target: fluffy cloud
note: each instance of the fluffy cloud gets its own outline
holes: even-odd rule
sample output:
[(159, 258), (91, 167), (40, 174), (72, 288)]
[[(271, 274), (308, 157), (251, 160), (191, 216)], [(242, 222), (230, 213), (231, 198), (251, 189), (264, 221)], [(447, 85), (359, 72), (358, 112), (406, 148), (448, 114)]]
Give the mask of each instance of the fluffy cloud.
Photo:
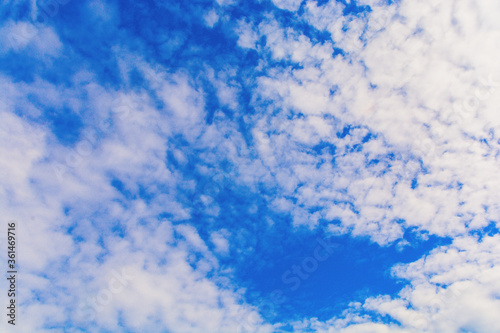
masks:
[[(193, 18), (181, 20), (184, 7), (170, 9), (179, 16), (161, 29), (195, 29), (160, 59), (165, 35), (152, 36), (148, 52), (128, 36), (129, 30), (109, 32), (111, 48), (105, 70), (88, 60), (93, 52), (72, 44), (64, 29), (17, 19), (7, 19), (1, 29), (3, 47), (0, 55), (9, 65), (18, 54), (44, 68), (35, 74), (16, 74), (2, 67), (0, 109), (0, 206), (5, 220), (18, 220), (22, 278), (19, 332), (89, 331), (218, 332), (286, 330), (328, 332), (498, 332), (495, 315), (499, 310), (498, 261), (499, 181), (491, 176), (499, 173), (499, 79), (497, 2), (460, 0), (455, 2), (403, 1), (391, 4), (379, 1), (337, 2), (273, 1), (262, 14), (242, 15), (233, 1), (218, 1), (216, 9), (192, 7)], [(411, 231), (424, 238), (430, 235), (453, 239), (451, 244), (436, 248), (416, 262), (393, 265), (392, 276), (406, 285), (397, 294), (371, 296), (324, 321), (314, 318), (271, 324), (262, 317), (263, 310), (251, 305), (245, 287), (238, 285), (231, 254), (251, 255), (260, 242), (260, 224), (233, 218), (244, 211), (266, 221), (266, 209), (290, 220), (292, 229), (320, 229), (327, 234), (366, 237), (381, 246), (413, 244), (404, 235)], [(112, 22), (126, 19), (117, 9), (103, 10), (106, 6), (96, 0), (85, 9)], [(218, 52), (234, 47), (234, 54), (224, 53), (226, 63), (210, 62), (205, 39), (211, 39)], [(64, 77), (46, 74), (56, 70), (54, 58), (64, 66)], [(82, 67), (67, 65), (65, 57), (73, 57)], [(289, 228), (277, 222), (267, 223), (269, 228)], [(259, 207), (250, 198), (259, 197)]]

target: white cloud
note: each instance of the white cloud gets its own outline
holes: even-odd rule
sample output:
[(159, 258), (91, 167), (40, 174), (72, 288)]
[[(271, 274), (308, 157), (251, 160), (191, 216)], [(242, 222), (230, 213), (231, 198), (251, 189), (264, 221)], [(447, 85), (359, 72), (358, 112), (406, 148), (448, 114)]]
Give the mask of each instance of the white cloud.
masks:
[(210, 236), (211, 240), (215, 247), (215, 251), (218, 253), (226, 255), (229, 253), (229, 249), (230, 247), (228, 239), (229, 235), (230, 235), (227, 230), (221, 230), (219, 231), (213, 232)]
[[(43, 332), (43, 325), (58, 326), (71, 319), (92, 333), (115, 327), (119, 323), (132, 330), (191, 332), (236, 331), (241, 324), (272, 333), (273, 326), (264, 322), (256, 308), (244, 303), (244, 291), (229, 283), (219, 283), (231, 274), (220, 269), (218, 259), (233, 249), (226, 230), (210, 230), (207, 245), (196, 228), (188, 224), (192, 212), (180, 199), (180, 190), (194, 191), (198, 184), (184, 180), (182, 174), (164, 164), (169, 150), (180, 165), (190, 161), (184, 152), (172, 146), (171, 139), (179, 135), (194, 147), (207, 149), (199, 157), (208, 163), (195, 169), (209, 178), (222, 155), (236, 168), (224, 176), (254, 191), (260, 185), (276, 192), (276, 198), (265, 198), (273, 209), (290, 214), (295, 225), (317, 226), (320, 219), (331, 221), (327, 231), (368, 237), (382, 245), (399, 240), (407, 227), (417, 227), (419, 232), (455, 238), (452, 245), (440, 247), (416, 262), (394, 266), (394, 276), (409, 282), (397, 296), (380, 295), (352, 305), (339, 317), (323, 322), (310, 317), (293, 324), (297, 332), (311, 329), (320, 332), (455, 332), (462, 330), (489, 332), (496, 326), (499, 303), (498, 236), (486, 236), (480, 241), (468, 233), (500, 220), (500, 182), (493, 177), (498, 173), (499, 139), (499, 74), (497, 2), (460, 0), (455, 2), (404, 1), (388, 6), (376, 1), (363, 1), (374, 9), (366, 16), (342, 16), (344, 5), (334, 0), (320, 6), (314, 1), (305, 2), (303, 19), (319, 30), (329, 32), (333, 41), (318, 43), (291, 27), (284, 27), (270, 14), (257, 25), (241, 19), (235, 30), (240, 48), (253, 48), (265, 55), (259, 68), (267, 73), (257, 79), (252, 101), (256, 114), (242, 117), (256, 144), (249, 148), (233, 120), (216, 111), (212, 125), (205, 124), (205, 94), (187, 73), (173, 73), (146, 64), (136, 56), (124, 54), (120, 68), (124, 78), (128, 70), (137, 66), (165, 107), (159, 110), (145, 91), (117, 91), (92, 83), (94, 74), (83, 71), (73, 78), (74, 87), (62, 88), (37, 78), (31, 83), (13, 82), (1, 77), (0, 134), (1, 211), (6, 220), (19, 220), (19, 240), (22, 244), (25, 305), (21, 308), (22, 332)], [(54, 29), (8, 20), (1, 29), (7, 52), (34, 51), (35, 56), (58, 56), (63, 47)], [(82, 134), (73, 147), (61, 145), (47, 127), (32, 122), (41, 114), (40, 108), (67, 105), (77, 111), (83, 103), (91, 109)], [(225, 69), (210, 76), (222, 105), (237, 111), (240, 88), (235, 82), (236, 69)], [(83, 299), (108, 295), (112, 274), (125, 268), (134, 276), (124, 289), (99, 302), (97, 310), (85, 309), (95, 320), (86, 320), (78, 308)], [(112, 178), (120, 179), (126, 192), (137, 193), (140, 187), (153, 195), (151, 200), (134, 197), (128, 200), (110, 184)], [(217, 218), (220, 209), (209, 192), (197, 195), (209, 215)], [(266, 68), (268, 59), (298, 63), (296, 68)], [(389, 316), (402, 325), (377, 323), (377, 315)], [(216, 24), (219, 15), (212, 10), (205, 18), (208, 27)], [(300, 2), (277, 2), (276, 6), (295, 11)], [(64, 167), (64, 174), (58, 176), (53, 167), (55, 162)], [(344, 49), (344, 55), (333, 56), (333, 46)], [(17, 106), (30, 117), (23, 118), (14, 113)], [(266, 36), (266, 47), (257, 46), (257, 41)], [(40, 105), (35, 105), (27, 96), (36, 95)], [(9, 36), (21, 36), (10, 45)]]
[(219, 20), (219, 16), (214, 9), (213, 9), (206, 13), (206, 14), (204, 17), (205, 22), (207, 26), (211, 28), (215, 26), (215, 25)]
[(115, 16), (116, 15), (115, 11), (115, 7), (111, 6), (100, 0), (93, 0), (87, 4), (90, 14), (94, 16), (99, 20), (104, 21), (108, 21), (112, 20)]
[(290, 11), (297, 11), (299, 8), (302, 2), (302, 0), (273, 0), (274, 5), (279, 8), (282, 9)]
[(216, 0), (216, 1), (220, 6), (224, 7), (225, 6), (229, 6), (234, 5), (239, 1), (237, 0)]
[[(313, 207), (324, 206), (322, 216), (332, 219), (338, 216), (353, 234), (368, 234), (381, 243), (395, 240), (402, 235), (402, 227), (416, 226), (441, 236), (454, 236), (466, 233), (468, 228), (480, 228), (497, 219), (496, 210), (485, 210), (484, 206), (495, 207), (496, 182), (482, 177), (497, 173), (496, 153), (498, 149), (496, 134), (497, 118), (491, 111), (496, 103), (497, 82), (485, 73), (499, 65), (490, 62), (498, 51), (490, 42), (476, 43), (477, 49), (464, 48), (468, 38), (487, 41), (497, 35), (498, 31), (478, 28), (469, 22), (474, 19), (476, 7), (463, 1), (463, 6), (472, 10), (461, 10), (462, 4), (454, 10), (449, 4), (417, 5), (404, 2), (398, 5), (375, 5), (368, 18), (341, 15), (342, 5), (334, 1), (318, 7), (313, 1), (306, 4), (305, 18), (316, 27), (330, 32), (336, 45), (349, 53), (333, 58), (319, 53), (305, 52), (306, 57), (296, 55), (301, 48), (312, 50), (316, 48), (307, 37), (290, 28), (283, 28), (271, 17), (259, 25), (259, 33), (267, 37), (267, 45), (274, 59), (289, 59), (304, 66), (300, 69), (269, 70), (266, 76), (259, 78), (258, 97), (271, 102), (276, 116), (270, 117), (263, 115), (253, 133), (262, 159), (274, 175), (283, 192)], [(306, 151), (322, 140), (336, 146), (335, 171), (315, 167), (325, 161), (327, 156), (316, 156)], [(334, 137), (336, 132), (342, 132), (343, 123), (362, 127), (364, 132), (354, 140), (355, 128), (343, 139)], [(353, 203), (358, 213), (328, 203), (331, 197)], [(295, 191), (296, 180), (304, 178), (315, 191)], [(447, 30), (445, 15), (452, 15), (457, 21)], [(368, 130), (375, 134), (367, 144), (360, 142)], [(360, 152), (347, 152), (354, 144), (363, 148)], [(372, 158), (381, 161), (377, 166), (366, 166)], [(398, 157), (388, 162), (386, 155), (391, 153)], [(346, 42), (360, 40), (355, 48)], [(411, 188), (414, 177), (419, 185), (416, 189)], [(480, 138), (488, 138), (489, 145), (479, 142)], [(329, 191), (318, 191), (318, 187), (329, 186)], [(299, 111), (305, 117), (289, 117)], [(314, 169), (317, 176), (305, 176)], [(405, 219), (404, 225), (399, 225), (398, 219)], [(415, 158), (422, 158), (422, 168), (419, 162)], [(280, 174), (287, 174), (282, 182)]]
[(239, 47), (244, 48), (248, 48), (252, 49), (256, 47), (256, 43), (258, 39), (258, 34), (253, 29), (252, 25), (244, 20), (240, 20), (237, 27), (235, 30), (236, 34), (238, 35), (238, 39), (237, 43)]
[(7, 21), (0, 29), (1, 42), (4, 46), (0, 52), (4, 53), (12, 50), (13, 51), (18, 52), (28, 48), (35, 57), (42, 57), (47, 55), (52, 56), (59, 56), (63, 46), (53, 28), (40, 25), (36, 26), (30, 23), (21, 21), (19, 22)]

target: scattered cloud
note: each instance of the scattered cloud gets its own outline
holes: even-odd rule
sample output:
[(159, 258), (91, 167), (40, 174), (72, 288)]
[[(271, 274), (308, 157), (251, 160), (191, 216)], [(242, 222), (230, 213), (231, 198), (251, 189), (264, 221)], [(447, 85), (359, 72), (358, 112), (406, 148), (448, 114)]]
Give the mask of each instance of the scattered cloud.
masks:
[[(499, 182), (493, 176), (499, 172), (499, 79), (497, 3), (464, 0), (434, 3), (427, 1), (279, 1), (250, 3), (219, 1), (211, 6), (197, 3), (164, 5), (91, 2), (83, 6), (72, 2), (13, 2), (11, 10), (2, 9), (3, 22), (0, 28), (0, 206), (4, 221), (18, 222), (19, 264), (18, 332), (100, 332), (104, 331), (251, 332), (496, 332), (496, 314), (500, 311), (498, 277)], [(312, 263), (308, 248), (319, 233), (348, 244), (364, 239), (385, 267), (370, 267), (366, 257), (347, 260), (374, 271), (386, 280), (359, 287), (355, 278), (343, 277), (356, 292), (340, 300), (320, 290), (335, 274), (316, 264), (314, 277), (301, 280), (301, 288), (269, 312), (267, 298), (273, 291), (274, 275), (286, 272), (289, 262)], [(318, 290), (325, 301), (309, 299)], [(2, 331), (11, 327), (3, 320)], [(0, 242), (5, 245), (5, 227)]]

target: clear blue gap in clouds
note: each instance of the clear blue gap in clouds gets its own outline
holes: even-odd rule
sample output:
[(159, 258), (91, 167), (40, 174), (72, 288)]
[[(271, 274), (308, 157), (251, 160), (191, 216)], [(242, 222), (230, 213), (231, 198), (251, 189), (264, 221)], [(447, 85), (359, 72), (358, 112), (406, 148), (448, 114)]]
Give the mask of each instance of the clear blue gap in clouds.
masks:
[(82, 118), (74, 111), (67, 107), (62, 108), (58, 109), (51, 108), (45, 112), (46, 116), (46, 120), (48, 121), (52, 131), (60, 142), (64, 144), (71, 145), (78, 141), (80, 133), (83, 127)]
[[(383, 294), (394, 295), (404, 286), (390, 276), (390, 267), (399, 262), (410, 262), (419, 258), (435, 246), (449, 243), (450, 240), (431, 237), (426, 241), (414, 240), (412, 246), (399, 251), (395, 243), (387, 247), (381, 247), (365, 239), (354, 239), (348, 236), (326, 237), (327, 242), (337, 244), (332, 253), (324, 262), (309, 259), (314, 257), (315, 251), (318, 246), (322, 248), (318, 239), (326, 236), (318, 232), (301, 232), (295, 235), (284, 229), (279, 235), (282, 244), (266, 240), (273, 237), (272, 233), (263, 236), (262, 243), (275, 244), (279, 250), (272, 246), (258, 250), (259, 254), (253, 257), (246, 264), (241, 278), (248, 282), (251, 297), (256, 304), (268, 302), (273, 302), (271, 294), (272, 290), (282, 290), (286, 299), (285, 303), (276, 305), (276, 315), (262, 313), (272, 321), (299, 320), (308, 317), (317, 317), (321, 320), (327, 320), (334, 316), (339, 316), (347, 307), (350, 302), (356, 301), (363, 302), (367, 297)], [(411, 233), (407, 233), (404, 238), (416, 238)], [(259, 260), (267, 261), (265, 268)], [(317, 261), (317, 269), (313, 271), (315, 261)], [(313, 270), (309, 273), (305, 269)], [(294, 266), (300, 269), (294, 270)]]

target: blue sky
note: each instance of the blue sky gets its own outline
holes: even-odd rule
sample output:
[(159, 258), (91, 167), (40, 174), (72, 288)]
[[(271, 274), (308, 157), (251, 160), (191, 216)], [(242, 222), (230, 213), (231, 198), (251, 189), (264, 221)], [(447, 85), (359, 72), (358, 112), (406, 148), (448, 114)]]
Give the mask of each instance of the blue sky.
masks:
[(0, 6), (0, 207), (5, 220), (19, 223), (19, 320), (15, 328), (3, 320), (2, 332), (398, 332), (500, 332), (496, 319), (499, 308), (499, 187), (500, 123), (497, 113), (499, 81), (497, 14), (500, 8), (494, 1), (442, 3), (427, 1), (330, 0), (208, 1), (130, 1), (12, 0)]

